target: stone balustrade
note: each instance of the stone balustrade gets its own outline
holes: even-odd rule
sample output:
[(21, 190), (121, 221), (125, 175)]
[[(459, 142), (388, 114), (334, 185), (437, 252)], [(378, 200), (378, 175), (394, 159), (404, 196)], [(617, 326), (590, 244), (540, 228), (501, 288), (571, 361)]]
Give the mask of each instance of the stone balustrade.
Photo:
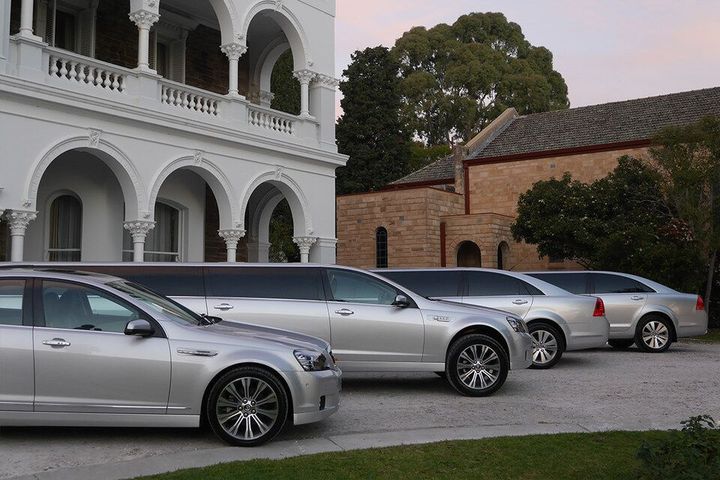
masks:
[(289, 136), (294, 136), (296, 132), (296, 128), (295, 123), (298, 119), (290, 115), (255, 105), (251, 105), (248, 109), (248, 123), (251, 126)]
[(124, 92), (126, 88), (126, 76), (120, 71), (112, 66), (83, 57), (70, 54), (68, 52), (50, 49), (48, 73), (51, 77), (56, 77), (88, 86), (116, 92)]
[(161, 103), (212, 116), (218, 116), (222, 97), (215, 97), (207, 92), (174, 82), (163, 80), (161, 83)]

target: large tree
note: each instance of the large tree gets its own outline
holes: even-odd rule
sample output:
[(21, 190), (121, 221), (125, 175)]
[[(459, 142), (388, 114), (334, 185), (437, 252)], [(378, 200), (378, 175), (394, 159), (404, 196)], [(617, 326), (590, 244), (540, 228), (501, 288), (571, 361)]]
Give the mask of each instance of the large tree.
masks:
[(507, 20), (502, 13), (473, 13), (460, 17), (453, 25), (441, 24), (429, 29), (416, 27), (405, 33), (396, 43), (392, 52), (400, 65), (404, 117), (416, 136), (430, 145), (446, 144), (451, 145), (461, 141), (467, 141), (507, 108), (513, 107), (523, 114), (568, 108), (567, 85), (562, 76), (553, 69), (553, 55), (548, 49), (531, 45), (525, 38), (520, 26)]
[(344, 72), (340, 88), (344, 96), (341, 102), (343, 113), (337, 124), (337, 139), (339, 151), (350, 156), (348, 165), (337, 170), (337, 191), (341, 194), (376, 190), (408, 173), (408, 163), (410, 156), (410, 136), (405, 129), (400, 116), (401, 103), (399, 89), (398, 65), (387, 48), (380, 46), (355, 52), (352, 56), (352, 62)]
[(539, 255), (573, 260), (589, 269), (621, 271), (641, 275), (686, 291), (697, 291), (702, 281), (704, 263), (701, 249), (688, 228), (688, 224), (678, 216), (672, 205), (667, 202), (664, 190), (664, 180), (655, 168), (633, 158), (623, 156), (614, 172), (590, 184), (574, 181), (568, 173), (560, 180), (554, 179), (536, 183), (531, 190), (520, 196), (516, 221), (512, 226), (514, 239), (537, 245)]

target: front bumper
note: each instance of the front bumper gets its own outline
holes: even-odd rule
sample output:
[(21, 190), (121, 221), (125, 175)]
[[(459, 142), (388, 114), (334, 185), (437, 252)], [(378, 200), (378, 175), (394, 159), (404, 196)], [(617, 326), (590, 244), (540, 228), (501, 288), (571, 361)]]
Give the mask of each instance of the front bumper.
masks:
[(509, 357), (511, 370), (524, 369), (529, 368), (532, 364), (533, 344), (531, 335), (526, 333), (515, 333), (509, 341)]
[(288, 372), (288, 381), (293, 401), (293, 421), (295, 425), (307, 424), (321, 421), (337, 412), (340, 402), (340, 393), (342, 386), (342, 371), (336, 369), (313, 372)]

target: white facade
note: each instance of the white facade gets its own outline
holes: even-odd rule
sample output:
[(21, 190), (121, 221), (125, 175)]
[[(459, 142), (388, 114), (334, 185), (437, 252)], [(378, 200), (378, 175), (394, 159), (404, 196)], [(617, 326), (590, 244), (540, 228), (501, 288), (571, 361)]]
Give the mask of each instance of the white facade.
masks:
[[(335, 263), (335, 169), (347, 162), (335, 146), (334, 0), (131, 0), (123, 21), (137, 24), (137, 68), (129, 68), (94, 59), (97, 4), (111, 0), (73, 0), (71, 39), (82, 54), (52, 46), (34, 30), (50, 27), (47, 1), (22, 0), (22, 12), (11, 12), (11, 0), (0, 0), (0, 209), (11, 245), (9, 255), (14, 262), (76, 258), (87, 261), (147, 260), (145, 240), (155, 235), (158, 260), (203, 261), (206, 249), (206, 184), (218, 203), (219, 227), (217, 233), (226, 243), (228, 261), (235, 261), (238, 242), (244, 237), (249, 261), (267, 261), (269, 220), (274, 209), (284, 197), (292, 209), (295, 239), (304, 261)], [(183, 83), (187, 61), (184, 40), (198, 24), (220, 31), (221, 42), (215, 47), (226, 56), (228, 76), (226, 94), (214, 93)], [(277, 59), (290, 48), (301, 87), (301, 114), (296, 116), (271, 110), (270, 76)], [(159, 75), (160, 36), (165, 31), (176, 32), (168, 48), (167, 79)], [(61, 13), (52, 12), (52, 36), (60, 33)], [(19, 32), (12, 35), (11, 18), (19, 19)], [(155, 218), (159, 204), (165, 208), (162, 219)]]

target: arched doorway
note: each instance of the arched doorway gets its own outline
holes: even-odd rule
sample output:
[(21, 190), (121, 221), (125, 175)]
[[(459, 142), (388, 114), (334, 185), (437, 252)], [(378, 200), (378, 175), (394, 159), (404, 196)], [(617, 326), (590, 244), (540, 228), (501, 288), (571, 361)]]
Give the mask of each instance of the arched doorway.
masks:
[(497, 256), (497, 269), (503, 270), (508, 268), (509, 250), (509, 246), (506, 242), (502, 242), (498, 245)]
[(482, 267), (481, 256), (481, 251), (478, 245), (471, 241), (464, 241), (459, 245), (457, 253), (457, 267)]

